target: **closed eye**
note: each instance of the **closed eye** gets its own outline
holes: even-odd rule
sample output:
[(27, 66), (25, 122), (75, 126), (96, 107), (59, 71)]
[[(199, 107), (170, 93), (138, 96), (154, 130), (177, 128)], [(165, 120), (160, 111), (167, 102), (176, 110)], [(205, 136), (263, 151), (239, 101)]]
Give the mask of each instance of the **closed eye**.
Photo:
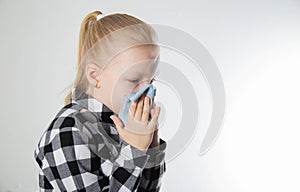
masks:
[[(134, 83), (138, 83), (140, 81), (137, 79), (133, 79), (135, 80), (129, 80), (129, 82)], [(151, 78), (150, 84), (154, 83), (152, 82), (157, 80), (155, 78), (154, 77), (152, 80)]]
[(140, 80), (128, 80), (132, 83), (136, 83)]

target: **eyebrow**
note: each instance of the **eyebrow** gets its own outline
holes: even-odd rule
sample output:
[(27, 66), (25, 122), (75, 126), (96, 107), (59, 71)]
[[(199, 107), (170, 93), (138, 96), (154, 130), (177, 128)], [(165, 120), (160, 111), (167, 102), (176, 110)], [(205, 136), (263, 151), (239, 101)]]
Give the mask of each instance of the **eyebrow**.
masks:
[[(131, 76), (136, 76), (141, 77), (142, 75), (142, 73), (135, 73), (137, 74), (130, 76), (132, 75), (128, 76), (126, 74), (127, 78), (133, 77)], [(156, 70), (155, 74), (151, 77), (154, 78), (161, 72), (158, 70)]]

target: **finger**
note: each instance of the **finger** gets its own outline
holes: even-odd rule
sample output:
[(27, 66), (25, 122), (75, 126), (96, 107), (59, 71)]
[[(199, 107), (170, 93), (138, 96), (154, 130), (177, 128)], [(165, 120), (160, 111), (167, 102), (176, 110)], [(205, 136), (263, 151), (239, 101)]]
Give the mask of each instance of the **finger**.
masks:
[(144, 101), (144, 105), (143, 110), (142, 119), (141, 121), (145, 123), (148, 123), (150, 108), (149, 103), (150, 99), (149, 97), (145, 97)]
[(154, 99), (155, 96), (153, 96), (152, 99), (152, 108), (155, 108), (155, 104)]
[(154, 114), (155, 109), (154, 111), (153, 107), (150, 112), (150, 118), (152, 118)]
[(129, 113), (133, 118), (136, 112), (137, 102), (137, 100), (133, 102), (131, 102), (129, 110)]
[(152, 105), (152, 109), (155, 109), (156, 105), (156, 104), (153, 100)]
[(155, 110), (154, 110), (156, 106), (156, 103), (154, 101), (152, 104), (152, 107), (150, 111), (150, 117), (152, 118)]
[(152, 102), (151, 111), (152, 111), (153, 108), (153, 112), (151, 112), (150, 111), (151, 116), (150, 117), (152, 118), (154, 113), (154, 110), (156, 106), (156, 103), (154, 101), (154, 97), (152, 98)]
[(139, 99), (137, 106), (136, 112), (134, 116), (136, 120), (140, 121), (141, 119), (142, 112), (143, 108), (144, 98), (144, 93)]
[(151, 120), (148, 125), (151, 130), (155, 128), (157, 124), (160, 112), (160, 110), (161, 110), (159, 106), (155, 108), (154, 114)]

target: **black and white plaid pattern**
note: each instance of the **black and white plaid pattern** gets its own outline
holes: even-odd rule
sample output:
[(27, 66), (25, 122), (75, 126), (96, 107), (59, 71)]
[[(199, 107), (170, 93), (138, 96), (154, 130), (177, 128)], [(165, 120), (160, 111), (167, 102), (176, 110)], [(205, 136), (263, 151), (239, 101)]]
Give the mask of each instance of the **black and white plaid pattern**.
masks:
[(150, 148), (145, 152), (143, 152), (125, 142), (119, 135), (112, 120), (109, 115), (116, 114), (105, 105), (88, 94), (78, 95), (75, 88), (72, 89), (72, 99), (70, 104), (66, 105), (59, 111), (42, 136), (38, 143), (38, 147), (34, 150), (34, 157), (40, 168), (39, 178), (39, 185), (40, 191), (63, 191), (98, 192), (100, 191), (113, 192), (119, 191), (124, 192), (134, 191), (140, 192), (147, 191), (152, 192), (159, 191), (161, 187), (162, 178), (166, 170), (165, 158), (166, 142), (160, 138), (160, 145), (154, 148)]

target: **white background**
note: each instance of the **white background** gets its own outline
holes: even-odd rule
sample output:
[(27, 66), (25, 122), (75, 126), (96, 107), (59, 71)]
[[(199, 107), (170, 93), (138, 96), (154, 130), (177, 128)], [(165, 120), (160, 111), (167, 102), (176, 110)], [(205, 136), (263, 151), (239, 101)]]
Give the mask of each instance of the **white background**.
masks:
[[(187, 149), (174, 160), (167, 164), (167, 171), (161, 188), (165, 192), (182, 191), (231, 192), (300, 191), (299, 117), (300, 113), (299, 69), (300, 53), (300, 2), (295, 0), (208, 0), (180, 1), (176, 0), (160, 1), (123, 0), (97, 1), (72, 0), (33, 1), (0, 0), (0, 55), (1, 60), (0, 81), (1, 85), (0, 136), (1, 161), (0, 166), (0, 191), (37, 191), (37, 181), (38, 167), (33, 157), (33, 152), (42, 133), (63, 104), (63, 100), (66, 92), (59, 93), (74, 79), (79, 29), (83, 17), (91, 11), (100, 10), (106, 13), (124, 12), (133, 15), (150, 23), (157, 23), (176, 27), (199, 39), (208, 50), (218, 65), (224, 81), (227, 96), (226, 101), (226, 117), (219, 137), (212, 149), (205, 156), (198, 156), (201, 136), (196, 136)], [(165, 131), (162, 136), (169, 138)]]

